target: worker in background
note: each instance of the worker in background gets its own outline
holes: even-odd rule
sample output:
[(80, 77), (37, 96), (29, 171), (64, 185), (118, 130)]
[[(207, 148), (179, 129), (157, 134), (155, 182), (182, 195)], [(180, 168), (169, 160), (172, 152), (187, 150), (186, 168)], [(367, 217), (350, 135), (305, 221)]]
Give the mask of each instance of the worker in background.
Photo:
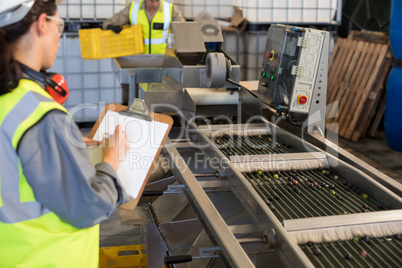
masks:
[[(55, 86), (41, 70), (49, 69), (55, 60), (64, 23), (59, 17), (55, 0), (2, 0), (0, 6), (0, 177), (0, 267), (74, 267), (97, 268), (99, 249), (99, 223), (108, 218), (119, 205), (130, 200), (118, 180), (116, 172), (120, 164), (119, 151), (126, 155), (126, 134), (118, 125), (112, 138), (104, 139), (103, 162), (94, 167), (89, 160), (88, 153), (79, 129), (75, 123), (65, 125), (70, 116), (65, 108), (51, 96), (53, 90), (62, 97), (66, 97), (66, 86), (59, 81)], [(82, 146), (73, 145), (74, 141)], [(67, 138), (66, 133), (72, 134)]]
[(121, 25), (131, 24), (132, 25), (142, 25), (142, 30), (144, 42), (144, 54), (164, 54), (165, 52), (168, 32), (172, 21), (177, 21), (184, 22), (185, 20), (177, 7), (172, 4), (165, 1), (155, 0), (142, 0), (140, 1), (132, 2), (122, 10), (114, 15), (112, 18), (106, 20), (103, 24), (103, 29), (110, 29), (117, 33), (119, 33), (122, 29)]

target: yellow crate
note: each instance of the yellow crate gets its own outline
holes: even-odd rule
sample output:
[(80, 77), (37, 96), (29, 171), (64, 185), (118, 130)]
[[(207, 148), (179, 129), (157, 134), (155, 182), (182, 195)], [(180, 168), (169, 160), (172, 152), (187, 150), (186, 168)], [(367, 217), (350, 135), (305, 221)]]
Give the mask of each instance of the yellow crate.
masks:
[(79, 30), (79, 35), (82, 59), (102, 59), (114, 57), (118, 57), (131, 55), (142, 54), (144, 51), (143, 39), (142, 34), (142, 29), (140, 25), (133, 25), (131, 26), (125, 26), (123, 30), (118, 34), (116, 34), (110, 30), (103, 30), (99, 28), (93, 29), (85, 29)]
[(147, 267), (147, 255), (143, 253), (144, 245), (131, 245), (127, 246), (105, 247), (101, 247), (99, 253), (99, 268), (140, 268)]

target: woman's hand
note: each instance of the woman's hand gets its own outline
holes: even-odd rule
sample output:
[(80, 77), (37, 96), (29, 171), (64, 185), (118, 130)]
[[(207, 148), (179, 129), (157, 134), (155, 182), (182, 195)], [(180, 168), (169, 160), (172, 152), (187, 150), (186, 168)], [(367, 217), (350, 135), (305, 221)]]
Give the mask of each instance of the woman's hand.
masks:
[(84, 137), (83, 136), (83, 140), (87, 147), (92, 146), (99, 146), (101, 143), (101, 141), (98, 141)]
[(103, 150), (102, 148), (103, 157), (102, 161), (108, 163), (117, 171), (120, 164), (125, 158), (128, 151), (129, 144), (126, 137), (126, 133), (125, 133), (120, 125), (116, 126), (114, 135), (109, 137), (105, 137), (102, 142)]

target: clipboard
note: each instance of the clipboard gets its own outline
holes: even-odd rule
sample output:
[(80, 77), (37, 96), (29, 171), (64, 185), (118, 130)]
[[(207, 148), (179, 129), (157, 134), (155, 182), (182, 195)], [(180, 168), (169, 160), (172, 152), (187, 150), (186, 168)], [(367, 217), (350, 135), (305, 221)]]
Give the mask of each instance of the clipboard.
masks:
[[(129, 107), (118, 104), (107, 104), (87, 137), (91, 139), (102, 140), (103, 132), (108, 128), (114, 130), (121, 120), (124, 120), (123, 125), (126, 124), (126, 132), (128, 141), (130, 141), (130, 148), (125, 159), (121, 164), (118, 171), (119, 179), (123, 187), (132, 199), (128, 202), (119, 206), (119, 208), (126, 209), (133, 209), (137, 206), (149, 177), (154, 169), (155, 161), (159, 155), (163, 145), (173, 124), (173, 119), (169, 116), (156, 113), (150, 113), (147, 109), (143, 100), (139, 99), (135, 99)], [(143, 140), (137, 144), (130, 139), (129, 135), (136, 136), (133, 138)], [(137, 134), (141, 131), (141, 137), (132, 134)], [(157, 144), (152, 144), (154, 138)], [(139, 181), (131, 181), (137, 179)], [(147, 156), (143, 157), (144, 153)], [(150, 143), (147, 143), (148, 139)]]

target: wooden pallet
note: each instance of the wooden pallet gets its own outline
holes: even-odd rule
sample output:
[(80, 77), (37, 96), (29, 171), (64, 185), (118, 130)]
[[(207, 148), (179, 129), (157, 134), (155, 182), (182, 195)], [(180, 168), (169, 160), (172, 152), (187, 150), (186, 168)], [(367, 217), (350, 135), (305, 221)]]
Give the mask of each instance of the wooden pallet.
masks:
[(363, 29), (359, 31), (351, 31), (348, 37), (350, 39), (361, 41), (364, 41), (372, 43), (381, 44), (388, 44), (389, 40), (389, 36), (388, 33), (382, 32), (371, 31)]
[(339, 38), (330, 60), (328, 77), (327, 106), (326, 118), (327, 130), (337, 133), (344, 138), (355, 141), (365, 136), (377, 109), (384, 91), (384, 83), (387, 77), (392, 61), (389, 45), (385, 44), (348, 39)]
[(375, 118), (374, 118), (369, 130), (366, 134), (372, 137), (375, 137), (378, 129), (383, 118), (385, 113), (385, 107), (386, 101), (385, 94), (382, 95), (380, 103), (378, 110), (376, 111), (375, 112)]

